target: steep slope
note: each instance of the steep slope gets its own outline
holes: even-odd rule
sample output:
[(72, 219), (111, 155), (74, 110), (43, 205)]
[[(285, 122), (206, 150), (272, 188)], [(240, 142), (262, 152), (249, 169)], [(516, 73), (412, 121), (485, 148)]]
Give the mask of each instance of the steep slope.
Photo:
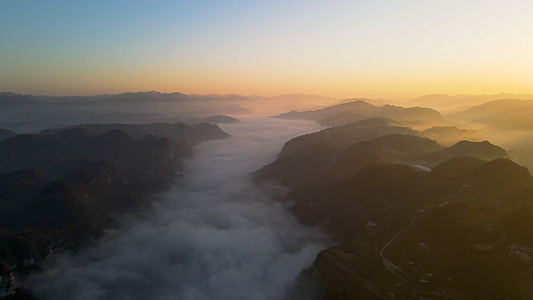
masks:
[[(533, 202), (515, 201), (509, 203), (509, 198), (533, 187), (532, 177), (526, 170), (507, 160), (499, 159), (488, 162), (458, 158), (438, 166), (430, 173), (420, 173), (406, 167), (396, 169), (394, 165), (384, 166), (370, 166), (361, 170), (353, 179), (335, 188), (327, 197), (328, 201), (307, 209), (319, 208), (323, 216), (319, 221), (336, 234), (344, 237), (340, 246), (328, 249), (318, 255), (314, 267), (321, 283), (327, 290), (327, 298), (391, 298), (414, 297), (427, 300), (442, 296), (451, 299), (477, 298), (496, 299), (508, 297), (515, 299), (528, 299), (533, 293), (533, 288), (527, 279), (532, 241), (526, 228), (531, 228)], [(449, 192), (444, 193), (434, 188), (437, 184)], [(505, 180), (495, 174), (500, 174), (512, 180)], [(470, 170), (467, 177), (463, 170)], [(442, 174), (436, 178), (433, 172)]]
[(343, 169), (349, 168), (353, 171), (370, 163), (410, 163), (415, 161), (420, 157), (433, 152), (443, 149), (443, 147), (432, 140), (423, 137), (393, 134), (376, 138), (363, 142), (356, 143), (351, 146), (337, 155), (336, 160), (336, 167)]
[(311, 176), (315, 173), (332, 166), (334, 163), (333, 157), (337, 154), (339, 150), (333, 146), (326, 144), (309, 144), (298, 149), (286, 155), (279, 158), (272, 163), (255, 172), (254, 177), (260, 181), (274, 181), (281, 182), (288, 184), (303, 177)]
[(279, 156), (283, 156), (305, 145), (325, 143), (341, 149), (343, 149), (351, 145), (356, 142), (367, 140), (381, 136), (393, 134), (412, 135), (420, 135), (418, 132), (410, 128), (391, 126), (386, 120), (380, 119), (369, 119), (343, 126), (330, 128), (317, 132), (297, 137), (292, 139), (284, 144)]
[[(533, 226), (533, 200), (533, 179), (528, 170), (509, 160), (505, 150), (488, 142), (475, 142), (461, 141), (450, 147), (446, 148), (414, 131), (407, 135), (397, 134), (381, 135), (392, 127), (383, 120), (373, 119), (302, 136), (287, 142), (276, 161), (253, 174), (258, 182), (276, 180), (289, 188), (288, 200), (292, 203), (291, 210), (302, 223), (320, 226), (339, 241), (339, 246), (321, 251), (314, 264), (301, 278), (304, 282), (313, 282), (326, 291), (323, 299), (400, 299), (405, 298), (432, 299), (440, 297), (451, 299), (529, 299), (533, 294), (533, 287), (528, 280), (533, 244), (529, 231)], [(414, 164), (433, 163), (432, 169), (419, 168)]]
[(165, 138), (150, 140), (136, 141), (123, 131), (117, 129), (106, 132), (100, 135), (93, 136), (86, 130), (74, 128), (58, 132), (53, 135), (20, 135), (0, 142), (0, 171), (4, 172), (17, 169), (34, 168), (44, 173), (47, 177), (56, 178), (64, 176), (68, 171), (81, 166), (87, 161), (110, 160), (128, 172), (131, 176), (144, 177), (149, 173), (157, 171), (153, 177), (166, 177), (170, 170), (178, 168), (182, 164), (181, 160), (189, 154), (191, 150), (178, 143), (174, 148), (172, 142)]
[(429, 162), (438, 163), (443, 162), (450, 159), (454, 157), (460, 157), (460, 156), (477, 158), (483, 160), (492, 160), (498, 158), (504, 158), (508, 159), (509, 157), (506, 151), (502, 148), (498, 146), (494, 145), (487, 141), (479, 142), (461, 141), (448, 148), (426, 155), (421, 158), (422, 159)]
[[(373, 164), (385, 164), (398, 163), (409, 164), (418, 162), (418, 158), (430, 152), (438, 151), (444, 148), (435, 142), (426, 138), (415, 136), (393, 134), (379, 137), (356, 143), (347, 148), (342, 150), (328, 144), (309, 144), (296, 149), (288, 154), (281, 156), (274, 162), (253, 173), (254, 179), (259, 182), (266, 182), (273, 181), (281, 183), (291, 189), (289, 196), (299, 201), (292, 209), (301, 221), (314, 223), (325, 216), (309, 208), (310, 203), (318, 203), (328, 201), (324, 198), (326, 194), (335, 193), (338, 184), (352, 177), (356, 172)], [(394, 170), (398, 168), (406, 168), (411, 172), (419, 173), (415, 169), (407, 165), (402, 165), (389, 170)], [(367, 130), (363, 126), (360, 130)]]

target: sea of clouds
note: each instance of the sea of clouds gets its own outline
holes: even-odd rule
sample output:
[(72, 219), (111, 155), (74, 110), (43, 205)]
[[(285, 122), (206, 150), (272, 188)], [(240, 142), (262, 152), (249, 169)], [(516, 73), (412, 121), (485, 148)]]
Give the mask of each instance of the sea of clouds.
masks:
[(259, 187), (249, 179), (248, 174), (273, 161), (285, 142), (295, 136), (318, 130), (317, 125), (309, 122), (268, 119), (247, 119), (235, 124), (220, 126), (232, 136), (228, 139), (203, 142), (195, 147), (194, 157), (186, 163), (183, 178), (178, 181), (171, 191), (157, 195), (152, 210), (139, 214), (130, 214), (122, 217), (120, 229), (111, 230), (94, 246), (74, 254), (64, 253), (51, 255), (44, 264), (42, 273), (31, 275), (23, 284), (42, 299), (219, 299), (237, 300), (284, 299), (300, 272), (311, 265), (319, 251), (327, 247), (330, 242), (318, 229), (301, 225), (277, 199), (287, 191), (279, 186)]

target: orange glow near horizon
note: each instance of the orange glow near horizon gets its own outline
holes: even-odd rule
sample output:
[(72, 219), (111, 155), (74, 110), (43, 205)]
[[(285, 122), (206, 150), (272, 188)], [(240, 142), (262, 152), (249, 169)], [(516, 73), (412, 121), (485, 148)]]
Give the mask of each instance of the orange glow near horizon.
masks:
[[(333, 5), (318, 2), (292, 1), (281, 3), (228, 4), (216, 2), (210, 7), (180, 2), (163, 2), (160, 7), (142, 6), (109, 7), (104, 2), (89, 8), (72, 3), (62, 6), (69, 13), (55, 11), (54, 5), (38, 4), (9, 4), (0, 14), (0, 33), (8, 41), (0, 55), (0, 90), (21, 93), (55, 95), (91, 95), (143, 91), (178, 92), (186, 94), (234, 94), (271, 96), (296, 93), (321, 95), (339, 99), (359, 97), (407, 100), (426, 94), (468, 94), (533, 93), (533, 17), (533, 4), (524, 0), (506, 4), (499, 1), (415, 1), (406, 3), (389, 0), (380, 0), (375, 3), (341, 1)], [(75, 22), (65, 14), (87, 18), (87, 23)]]

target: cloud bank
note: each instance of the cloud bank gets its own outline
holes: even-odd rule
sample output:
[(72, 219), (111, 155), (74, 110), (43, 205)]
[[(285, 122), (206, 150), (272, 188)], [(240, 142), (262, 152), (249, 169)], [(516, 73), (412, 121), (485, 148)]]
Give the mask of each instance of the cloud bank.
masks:
[(316, 229), (303, 226), (275, 199), (285, 193), (281, 187), (260, 188), (254, 185), (245, 175), (272, 161), (286, 140), (298, 135), (316, 130), (316, 124), (270, 119), (253, 119), (230, 125), (224, 125), (222, 129), (232, 135), (231, 139), (210, 141), (200, 144), (195, 151), (195, 157), (187, 163), (183, 178), (172, 191), (159, 195), (151, 212), (145, 214), (124, 216), (121, 229), (112, 231), (95, 246), (74, 255), (67, 253), (52, 255), (45, 263), (43, 272), (29, 277), (24, 284), (42, 299), (253, 299), (282, 299), (298, 274), (312, 263), (316, 255), (330, 241)]

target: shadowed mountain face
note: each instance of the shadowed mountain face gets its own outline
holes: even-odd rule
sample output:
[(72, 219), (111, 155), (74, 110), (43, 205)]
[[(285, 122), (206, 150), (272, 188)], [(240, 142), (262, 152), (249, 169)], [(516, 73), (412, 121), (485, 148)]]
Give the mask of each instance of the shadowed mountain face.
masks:
[(100, 135), (91, 135), (88, 131), (81, 129), (70, 129), (51, 135), (20, 135), (0, 142), (0, 170), (4, 172), (12, 170), (28, 168), (36, 168), (51, 178), (59, 178), (65, 175), (68, 171), (81, 166), (87, 161), (109, 160), (130, 173), (142, 176), (149, 170), (158, 170), (163, 174), (180, 166), (180, 159), (189, 154), (190, 150), (188, 146), (182, 142), (173, 142), (167, 138), (139, 141), (135, 140), (122, 130), (114, 129)]
[(319, 121), (323, 125), (328, 126), (333, 126), (347, 122), (351, 123), (365, 118), (376, 117), (385, 117), (410, 127), (423, 129), (435, 126), (446, 126), (451, 124), (439, 114), (440, 113), (432, 109), (416, 107), (410, 108), (405, 108), (397, 106), (387, 105), (378, 107), (362, 101), (354, 101), (356, 102), (344, 103), (318, 110), (301, 112), (293, 111), (276, 116), (276, 118), (289, 119), (298, 119), (315, 121)]
[[(229, 136), (215, 125), (203, 124), (193, 126), (178, 123), (174, 124), (152, 124), (140, 125), (108, 124), (81, 125), (37, 135), (23, 134), (0, 141), (0, 231), (0, 288), (2, 292), (11, 291), (15, 286), (10, 279), (13, 274), (22, 276), (39, 268), (41, 260), (50, 254), (65, 249), (76, 249), (85, 245), (93, 238), (102, 238), (104, 229), (114, 226), (117, 213), (130, 211), (148, 203), (145, 197), (156, 192), (167, 190), (183, 167), (183, 160), (191, 156), (192, 146), (201, 141), (224, 138)], [(31, 299), (22, 290), (16, 293), (24, 299)], [(150, 135), (154, 132), (159, 136)]]
[[(407, 128), (384, 126), (384, 120), (371, 119), (350, 125), (328, 129), (295, 138), (285, 144), (277, 160), (252, 174), (258, 182), (279, 182), (291, 189), (290, 195), (303, 202), (296, 205), (294, 209), (304, 222), (310, 222), (316, 217), (320, 218), (324, 216), (311, 210), (299, 210), (300, 206), (306, 207), (309, 203), (324, 202), (325, 194), (335, 193), (338, 184), (347, 180), (355, 173), (372, 164), (404, 164), (415, 170), (429, 170), (440, 163), (455, 157), (471, 156), (479, 160), (490, 160), (509, 157), (503, 149), (486, 142), (479, 143), (462, 141), (451, 147), (447, 148), (440, 145), (434, 141), (420, 136), (418, 132)], [(408, 135), (396, 134), (394, 130), (404, 130)], [(388, 133), (392, 128), (394, 134), (382, 135)], [(352, 141), (352, 145), (346, 145), (348, 141)], [(337, 135), (339, 139), (326, 137), (333, 137)], [(387, 183), (392, 186), (394, 182)]]
[[(397, 162), (400, 163), (413, 162), (419, 160), (425, 153), (432, 153), (443, 149), (443, 147), (432, 140), (426, 138), (415, 136), (399, 135), (395, 134), (380, 137), (367, 141), (356, 143), (345, 150), (339, 153), (336, 159), (336, 166), (340, 168), (348, 167), (352, 169), (355, 165), (363, 163), (362, 167), (370, 162), (374, 163), (383, 162), (393, 163)], [(371, 155), (377, 160), (365, 162), (363, 158)]]
[[(41, 262), (50, 254), (68, 249), (75, 251), (89, 244), (92, 239), (102, 237), (106, 228), (116, 225), (114, 220), (118, 212), (129, 211), (147, 202), (143, 196), (148, 192), (144, 182), (135, 182), (127, 173), (123, 172), (108, 161), (85, 163), (84, 169), (75, 169), (60, 180), (50, 181), (35, 169), (26, 169), (0, 174), (0, 247), (0, 278), (15, 278), (15, 280), (2, 280), (0, 287), (1, 291), (11, 295), (6, 299), (34, 299), (22, 289), (13, 294), (14, 288), (18, 286), (16, 280), (20, 280), (29, 273), (40, 270)], [(152, 186), (149, 190), (154, 191)]]
[(14, 136), (18, 134), (10, 130), (6, 129), (1, 129), (0, 127), (0, 140), (3, 140)]
[(473, 157), (484, 160), (492, 160), (498, 158), (504, 158), (508, 159), (509, 157), (505, 150), (502, 148), (494, 145), (487, 141), (479, 142), (461, 141), (448, 148), (432, 153), (428, 154), (421, 159), (423, 160), (438, 163), (456, 157), (464, 156), (467, 157)]
[[(68, 129), (48, 131), (54, 135), (43, 134), (37, 135), (24, 134), (0, 142), (0, 171), (4, 172), (17, 169), (36, 168), (50, 178), (61, 178), (71, 170), (84, 167), (86, 163), (91, 161), (108, 160), (128, 173), (135, 180), (144, 182), (141, 186), (152, 186), (157, 190), (159, 186), (167, 186), (169, 179), (175, 171), (180, 169), (183, 163), (183, 159), (190, 156), (192, 146), (198, 142), (204, 140), (224, 138), (229, 136), (215, 125), (205, 124), (190, 126), (182, 123), (170, 124), (158, 124), (133, 125), (119, 124), (93, 124), (74, 126)], [(152, 134), (165, 137), (157, 137)]]
[(330, 128), (317, 132), (297, 137), (285, 143), (278, 157), (282, 157), (298, 150), (314, 144), (326, 144), (338, 149), (336, 165), (343, 165), (351, 157), (360, 161), (364, 161), (363, 157), (373, 158), (373, 162), (399, 162), (404, 163), (408, 162), (431, 166), (457, 156), (470, 156), (485, 160), (491, 160), (497, 158), (509, 158), (505, 150), (486, 141), (480, 142), (461, 141), (446, 149), (428, 138), (423, 138), (421, 133), (410, 128), (393, 126), (382, 119), (369, 119), (343, 126)]
[(279, 155), (279, 156), (283, 156), (297, 149), (307, 145), (318, 143), (326, 143), (342, 150), (356, 142), (370, 139), (376, 137), (393, 134), (412, 135), (419, 135), (421, 134), (411, 128), (403, 127), (398, 127), (390, 125), (386, 120), (380, 119), (368, 119), (351, 124), (338, 127), (330, 128), (317, 132), (297, 137), (292, 139), (285, 144)]
[(144, 124), (88, 124), (68, 126), (69, 127), (54, 129), (50, 129), (42, 131), (38, 134), (50, 135), (68, 129), (83, 129), (93, 134), (99, 135), (114, 129), (122, 130), (132, 137), (137, 140), (142, 140), (146, 135), (162, 136), (184, 141), (190, 144), (194, 144), (203, 140), (207, 140), (215, 138), (224, 138), (229, 136), (221, 130), (217, 126), (205, 123), (194, 125), (188, 125), (184, 123), (178, 122), (173, 124), (162, 123)]
[[(359, 137), (350, 146), (325, 139), (325, 131), (333, 135), (335, 130), (346, 131), (347, 126), (328, 129), (296, 138), (287, 143), (277, 160), (254, 173), (253, 178), (259, 182), (277, 181), (290, 188), (289, 198), (293, 204), (291, 210), (302, 222), (321, 226), (341, 241), (339, 246), (325, 250), (318, 255), (313, 267), (303, 275), (302, 281), (310, 280), (326, 289), (325, 299), (385, 299), (392, 294), (397, 298), (418, 296), (423, 299), (438, 295), (454, 299), (474, 298), (497, 299), (511, 296), (517, 299), (528, 299), (533, 293), (533, 286), (527, 281), (532, 241), (525, 228), (531, 228), (533, 179), (528, 170), (509, 160), (505, 150), (488, 142), (475, 142), (461, 141), (447, 148), (412, 131), (408, 135), (394, 134), (381, 136), (382, 132), (375, 129), (387, 126), (365, 127), (352, 126), (346, 137)], [(376, 120), (368, 124), (381, 125)], [(295, 147), (297, 140), (302, 146)]]
[(446, 148), (429, 139), (419, 136), (392, 134), (354, 143), (349, 147), (341, 149), (325, 142), (320, 139), (313, 144), (310, 139), (308, 144), (298, 148), (285, 155), (279, 155), (277, 160), (254, 173), (254, 177), (259, 181), (275, 181), (291, 187), (294, 194), (302, 194), (301, 198), (320, 199), (325, 191), (331, 189), (331, 183), (344, 179), (351, 174), (371, 164), (406, 164), (422, 170), (429, 170), (439, 164), (452, 158), (471, 157), (477, 161), (490, 160), (501, 158), (508, 158), (507, 153), (502, 149), (487, 142), (478, 143), (462, 141), (451, 147)]

